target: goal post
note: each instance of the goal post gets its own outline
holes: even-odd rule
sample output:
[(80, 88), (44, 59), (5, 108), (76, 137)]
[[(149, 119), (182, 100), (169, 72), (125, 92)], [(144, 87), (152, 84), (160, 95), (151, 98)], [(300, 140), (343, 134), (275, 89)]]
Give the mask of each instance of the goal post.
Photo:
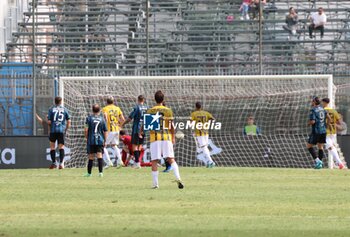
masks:
[[(162, 76), (128, 77), (60, 77), (59, 93), (72, 116), (72, 127), (67, 135), (67, 145), (71, 150), (71, 159), (66, 163), (68, 167), (80, 167), (85, 165), (86, 159), (86, 146), (83, 136), (85, 118), (90, 112), (92, 104), (99, 103), (103, 108), (107, 96), (114, 96), (116, 104), (121, 108), (126, 118), (136, 103), (137, 96), (141, 94), (145, 96), (147, 105), (154, 106), (154, 94), (158, 89), (164, 92), (166, 105), (173, 110), (176, 124), (187, 121), (194, 108), (194, 104), (198, 101), (202, 103), (203, 109), (212, 113), (216, 120), (222, 124), (221, 130), (209, 130), (209, 147), (214, 161), (220, 166), (269, 167), (282, 167), (311, 168), (313, 163), (312, 159), (305, 146), (310, 129), (307, 125), (309, 111), (312, 96), (329, 97), (333, 108), (335, 97), (335, 88), (332, 75), (262, 75), (258, 76)], [(185, 137), (175, 144), (175, 156), (181, 166), (201, 166), (203, 155), (196, 145), (192, 129), (183, 130)], [(244, 135), (243, 131), (246, 125), (248, 117), (254, 117), (255, 125), (261, 129), (261, 135)], [(149, 159), (148, 144), (145, 144), (145, 160)], [(130, 124), (123, 128), (130, 134), (132, 129)], [(334, 166), (330, 158), (328, 164), (329, 169)]]

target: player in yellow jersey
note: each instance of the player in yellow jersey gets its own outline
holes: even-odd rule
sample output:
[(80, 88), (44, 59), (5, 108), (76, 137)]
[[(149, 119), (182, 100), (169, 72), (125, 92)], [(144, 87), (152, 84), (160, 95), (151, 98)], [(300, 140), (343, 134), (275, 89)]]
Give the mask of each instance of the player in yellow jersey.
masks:
[(167, 107), (162, 104), (164, 100), (164, 94), (160, 91), (155, 92), (155, 100), (157, 105), (147, 110), (145, 117), (150, 118), (150, 120), (144, 120), (145, 126), (144, 124), (143, 130), (148, 130), (150, 131), (150, 148), (152, 167), (153, 188), (155, 189), (159, 188), (158, 177), (158, 161), (163, 158), (167, 160), (173, 169), (177, 184), (179, 189), (183, 189), (184, 187), (180, 177), (179, 168), (175, 160), (174, 155), (174, 150), (173, 145), (175, 142), (175, 131), (173, 123), (173, 113), (171, 109)]
[[(103, 113), (107, 124), (108, 134), (106, 145), (112, 147), (113, 151), (114, 154), (117, 159), (117, 168), (118, 168), (124, 165), (123, 164), (121, 157), (121, 153), (118, 147), (119, 141), (119, 136), (120, 126), (124, 121), (125, 120), (123, 114), (121, 110), (118, 106), (114, 105), (114, 97), (110, 96), (106, 99), (107, 104), (102, 110)], [(106, 148), (104, 150), (104, 159), (107, 164), (107, 165), (112, 166), (113, 164), (110, 159), (109, 154)]]
[(340, 116), (338, 112), (334, 109), (330, 107), (329, 106), (330, 100), (329, 98), (325, 98), (323, 99), (322, 100), (322, 105), (326, 111), (328, 115), (327, 118), (327, 128), (326, 133), (327, 131), (326, 140), (326, 149), (328, 149), (332, 156), (335, 163), (338, 165), (339, 169), (343, 169), (345, 167), (344, 166), (339, 157), (336, 146), (337, 141), (336, 140), (337, 129), (337, 125), (340, 125)]
[(206, 160), (205, 161), (207, 168), (213, 168), (215, 165), (210, 155), (210, 152), (208, 146), (209, 135), (209, 131), (203, 128), (201, 129), (198, 128), (197, 124), (200, 123), (203, 125), (207, 123), (209, 123), (215, 120), (215, 118), (208, 112), (202, 109), (202, 106), (200, 102), (196, 102), (195, 107), (195, 111), (191, 113), (191, 121), (195, 121), (195, 125), (194, 136), (198, 151), (203, 153)]

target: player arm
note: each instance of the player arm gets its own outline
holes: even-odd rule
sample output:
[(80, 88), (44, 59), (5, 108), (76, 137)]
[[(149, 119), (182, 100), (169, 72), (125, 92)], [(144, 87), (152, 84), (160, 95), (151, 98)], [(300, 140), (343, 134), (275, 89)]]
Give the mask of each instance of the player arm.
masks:
[(35, 116), (36, 114), (36, 118), (41, 125), (43, 122), (43, 120), (36, 112)]
[(132, 121), (135, 116), (135, 115), (137, 111), (137, 110), (135, 107), (132, 112), (130, 114), (128, 118), (122, 123), (121, 122), (121, 126), (123, 126), (128, 123)]
[(315, 120), (309, 120), (308, 125), (311, 126), (315, 124)]
[(107, 121), (108, 121), (108, 114), (106, 112), (102, 111), (104, 120)]
[(86, 140), (88, 139), (88, 134), (89, 124), (89, 120), (87, 116), (85, 123), (84, 131), (84, 135)]
[(108, 131), (106, 131), (108, 130), (104, 131), (103, 136), (104, 134), (104, 146), (105, 146), (107, 139), (108, 135)]
[(122, 150), (125, 152), (129, 152), (128, 149), (128, 148), (124, 143)]
[(107, 126), (105, 120), (103, 123), (103, 131), (104, 141), (103, 145), (106, 146), (106, 143), (108, 135), (108, 131)]
[(335, 117), (336, 123), (335, 123), (337, 127), (340, 126), (341, 126), (341, 118), (338, 112), (336, 112)]
[(126, 121), (123, 114), (121, 113), (119, 117), (119, 124), (122, 124), (120, 125), (125, 124), (124, 122)]
[(119, 121), (122, 123), (126, 122), (125, 121), (125, 119), (123, 114), (122, 113), (119, 117)]
[(49, 126), (49, 128), (52, 122), (51, 119), (52, 121), (51, 111), (51, 109), (47, 115), (47, 121)]
[(327, 127), (328, 127), (332, 126), (332, 122), (331, 124), (332, 119), (330, 115), (327, 113), (326, 116), (327, 120), (326, 118), (326, 123)]
[(140, 137), (141, 139), (144, 135), (144, 123), (143, 120), (140, 124), (139, 138)]
[(52, 124), (50, 116), (50, 110), (47, 116), (48, 129), (48, 133), (50, 134), (51, 128), (51, 124)]
[(195, 117), (194, 117), (193, 113), (191, 113), (190, 118), (191, 121), (195, 121)]
[(65, 130), (67, 133), (67, 131), (71, 126), (71, 121), (69, 118), (67, 121), (67, 125)]
[(310, 114), (308, 124), (310, 126), (314, 125), (316, 121), (316, 116), (314, 111), (311, 111)]
[(65, 116), (65, 117), (67, 121), (67, 125), (66, 126), (65, 132), (67, 132), (67, 131), (71, 126), (71, 119), (69, 114), (68, 111), (66, 111)]
[(122, 127), (126, 124), (130, 122), (132, 119), (133, 118), (128, 117), (125, 121), (121, 123), (121, 127)]
[(88, 139), (88, 126), (86, 125), (84, 129), (84, 133), (85, 139)]

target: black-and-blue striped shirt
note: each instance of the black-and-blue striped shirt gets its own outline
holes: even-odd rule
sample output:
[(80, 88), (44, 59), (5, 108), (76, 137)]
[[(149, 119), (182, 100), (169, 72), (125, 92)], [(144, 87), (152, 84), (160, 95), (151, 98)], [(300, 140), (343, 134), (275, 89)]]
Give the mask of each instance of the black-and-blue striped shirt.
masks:
[(66, 128), (66, 123), (70, 118), (70, 116), (67, 109), (61, 105), (57, 106), (54, 106), (49, 109), (48, 114), (48, 120), (51, 121), (50, 129), (50, 133), (64, 133)]
[(102, 115), (91, 115), (86, 118), (86, 122), (85, 125), (88, 129), (88, 137), (87, 144), (90, 145), (103, 145), (103, 144), (105, 141), (104, 136), (104, 132), (107, 132), (107, 128), (105, 120)]

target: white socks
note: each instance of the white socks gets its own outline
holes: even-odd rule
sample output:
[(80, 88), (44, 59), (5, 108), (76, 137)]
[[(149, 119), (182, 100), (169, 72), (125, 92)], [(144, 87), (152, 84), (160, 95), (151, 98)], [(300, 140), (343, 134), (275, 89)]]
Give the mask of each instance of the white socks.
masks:
[(207, 164), (209, 164), (213, 162), (213, 161), (210, 155), (210, 150), (209, 152), (208, 146), (204, 146), (202, 149), (205, 156), (207, 160)]
[(116, 146), (114, 146), (113, 149), (114, 149), (114, 153), (116, 157), (119, 164), (123, 163), (122, 162), (122, 159), (120, 149)]
[(179, 172), (179, 168), (177, 163), (174, 161), (171, 165), (171, 166), (173, 169), (176, 180), (181, 180)]
[[(118, 164), (121, 164), (122, 159), (120, 149), (116, 146), (112, 146), (114, 147), (111, 147), (113, 151), (113, 156), (115, 156), (117, 160)], [(111, 165), (113, 165), (112, 161), (111, 161), (109, 153), (107, 149), (108, 148), (104, 148), (103, 160), (104, 160), (106, 164)]]
[(113, 166), (113, 163), (111, 162), (109, 154), (107, 149), (105, 147), (104, 150), (103, 159), (107, 165), (111, 165), (112, 164)]
[(157, 171), (152, 171), (153, 184), (153, 188), (154, 187), (158, 186), (158, 176), (159, 172)]
[(342, 163), (339, 157), (339, 155), (335, 147), (332, 147), (332, 149), (328, 151), (331, 153), (331, 154), (335, 163), (338, 165)]

